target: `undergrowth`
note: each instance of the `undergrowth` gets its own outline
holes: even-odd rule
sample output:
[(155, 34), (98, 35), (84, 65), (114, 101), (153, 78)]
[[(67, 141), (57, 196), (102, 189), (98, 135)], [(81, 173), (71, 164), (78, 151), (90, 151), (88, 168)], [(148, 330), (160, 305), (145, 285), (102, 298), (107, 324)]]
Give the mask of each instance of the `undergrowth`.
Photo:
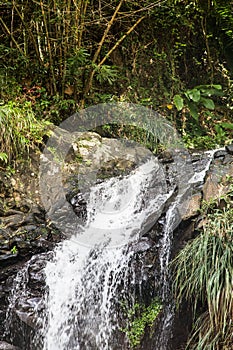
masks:
[(40, 121), (37, 120), (32, 110), (30, 102), (25, 102), (22, 104), (15, 102), (9, 102), (5, 104), (0, 106), (0, 162), (9, 163), (14, 159), (18, 158), (27, 157), (29, 154), (30, 149), (34, 148), (43, 142), (43, 138), (45, 135), (49, 135), (49, 128), (50, 122), (44, 120)]

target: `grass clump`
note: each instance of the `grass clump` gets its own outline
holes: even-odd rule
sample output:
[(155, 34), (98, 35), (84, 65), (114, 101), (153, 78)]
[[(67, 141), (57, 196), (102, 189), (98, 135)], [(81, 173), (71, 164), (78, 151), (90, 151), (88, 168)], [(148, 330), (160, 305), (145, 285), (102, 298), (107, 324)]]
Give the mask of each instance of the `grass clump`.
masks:
[(25, 102), (20, 104), (16, 102), (9, 102), (0, 106), (0, 161), (7, 163), (10, 163), (13, 159), (28, 156), (29, 154), (29, 150), (42, 143), (44, 135), (49, 134), (48, 127), (51, 124), (47, 121), (38, 121), (35, 116), (32, 110), (30, 102)]
[(195, 322), (193, 328), (192, 334), (187, 345), (187, 349), (204, 350), (228, 350), (232, 349), (233, 339), (233, 202), (232, 198), (233, 192), (224, 197), (224, 205), (222, 209), (217, 208), (216, 203), (209, 206), (205, 205), (204, 208), (203, 218), (205, 223), (203, 230), (196, 238), (185, 246), (177, 256), (173, 262), (174, 270), (174, 290), (178, 308), (184, 300), (188, 301), (193, 307), (194, 318)]

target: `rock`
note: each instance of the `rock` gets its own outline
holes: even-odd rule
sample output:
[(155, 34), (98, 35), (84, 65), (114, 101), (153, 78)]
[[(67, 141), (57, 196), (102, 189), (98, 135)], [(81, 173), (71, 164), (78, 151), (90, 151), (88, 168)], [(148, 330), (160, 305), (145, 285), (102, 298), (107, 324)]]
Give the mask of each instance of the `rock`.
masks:
[(87, 215), (87, 204), (81, 193), (78, 193), (70, 199), (70, 202), (72, 206), (74, 211), (80, 218), (85, 219), (86, 219)]
[(215, 159), (218, 158), (224, 158), (225, 157), (227, 153), (226, 150), (219, 150), (214, 153), (214, 157)]
[(173, 156), (170, 152), (166, 151), (164, 151), (160, 153), (158, 157), (158, 158), (162, 160), (160, 161), (164, 164), (166, 164), (174, 162)]
[(233, 163), (233, 158), (231, 154), (226, 154), (226, 155), (223, 160), (222, 164), (225, 165), (230, 165), (228, 164)]
[(99, 177), (105, 178), (117, 175), (133, 169), (137, 165), (150, 156), (151, 152), (144, 147), (134, 142), (122, 140), (103, 138), (96, 133), (88, 132), (83, 133), (77, 133), (77, 141), (72, 143), (73, 153), (73, 157), (70, 156), (65, 168), (69, 173), (69, 171), (88, 175), (93, 172), (98, 173)]
[[(228, 163), (224, 165), (223, 163), (216, 160), (216, 161), (212, 166), (206, 179), (202, 190), (203, 192), (203, 199), (208, 202), (214, 199), (218, 199), (229, 191), (229, 187), (231, 185), (226, 183), (226, 177), (230, 177), (230, 179), (233, 175), (233, 163), (228, 162)], [(233, 160), (232, 156), (230, 160)]]
[(203, 187), (203, 197), (204, 201), (209, 202), (214, 199), (220, 198), (225, 192), (225, 188), (222, 184), (218, 182), (220, 180), (211, 174), (207, 177), (207, 178)]
[(226, 150), (229, 154), (233, 155), (233, 143), (231, 144), (226, 146)]
[(4, 341), (0, 341), (0, 350), (19, 350), (21, 349), (8, 343)]
[(186, 208), (183, 215), (182, 220), (187, 220), (194, 216), (198, 214), (198, 210), (200, 209), (202, 196), (201, 193), (197, 193), (197, 194), (192, 195), (184, 204)]
[(134, 253), (142, 253), (148, 251), (150, 249), (154, 246), (154, 242), (150, 239), (146, 237), (142, 237), (140, 240), (135, 243), (134, 242), (131, 246), (131, 250), (132, 249)]

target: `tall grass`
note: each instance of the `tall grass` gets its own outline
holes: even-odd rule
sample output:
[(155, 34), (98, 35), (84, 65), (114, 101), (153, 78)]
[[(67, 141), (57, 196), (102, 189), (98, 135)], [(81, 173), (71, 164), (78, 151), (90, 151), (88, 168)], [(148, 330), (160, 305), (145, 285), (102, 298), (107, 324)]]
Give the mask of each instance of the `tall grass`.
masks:
[(0, 153), (2, 156), (0, 160), (11, 162), (13, 159), (21, 157), (28, 157), (30, 149), (35, 148), (36, 145), (41, 144), (43, 140), (43, 136), (48, 133), (48, 127), (49, 123), (46, 121), (38, 121), (35, 116), (31, 108), (31, 104), (27, 102), (21, 103), (10, 102), (0, 106)]
[(195, 321), (192, 334), (187, 345), (187, 349), (204, 350), (229, 350), (233, 348), (233, 207), (232, 194), (226, 198), (225, 207), (221, 210), (216, 208), (212, 208), (210, 213), (206, 212), (205, 219), (206, 222), (202, 233), (184, 247), (173, 261), (174, 273), (174, 291), (178, 308), (184, 300), (188, 301), (193, 307), (194, 317)]

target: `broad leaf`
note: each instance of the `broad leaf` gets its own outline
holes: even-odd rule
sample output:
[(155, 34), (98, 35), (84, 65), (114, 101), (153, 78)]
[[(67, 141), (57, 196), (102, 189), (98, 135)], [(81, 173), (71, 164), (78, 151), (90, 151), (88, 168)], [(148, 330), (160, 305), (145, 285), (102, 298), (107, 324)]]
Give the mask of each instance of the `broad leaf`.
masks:
[(204, 107), (208, 109), (213, 110), (215, 109), (215, 105), (212, 99), (202, 97), (200, 101), (203, 105)]
[(211, 85), (211, 87), (218, 90), (222, 90), (222, 86), (219, 84), (217, 85)]
[(184, 102), (183, 98), (179, 95), (175, 95), (173, 99), (173, 101), (178, 111), (182, 110), (183, 106), (184, 106)]
[(186, 92), (189, 98), (195, 102), (199, 102), (200, 98), (200, 91), (198, 89), (194, 88), (195, 89), (189, 90)]
[(223, 91), (212, 88), (208, 88), (210, 89), (201, 89), (201, 92), (202, 96), (209, 96), (207, 97), (214, 96), (223, 96), (224, 92), (223, 94)]

